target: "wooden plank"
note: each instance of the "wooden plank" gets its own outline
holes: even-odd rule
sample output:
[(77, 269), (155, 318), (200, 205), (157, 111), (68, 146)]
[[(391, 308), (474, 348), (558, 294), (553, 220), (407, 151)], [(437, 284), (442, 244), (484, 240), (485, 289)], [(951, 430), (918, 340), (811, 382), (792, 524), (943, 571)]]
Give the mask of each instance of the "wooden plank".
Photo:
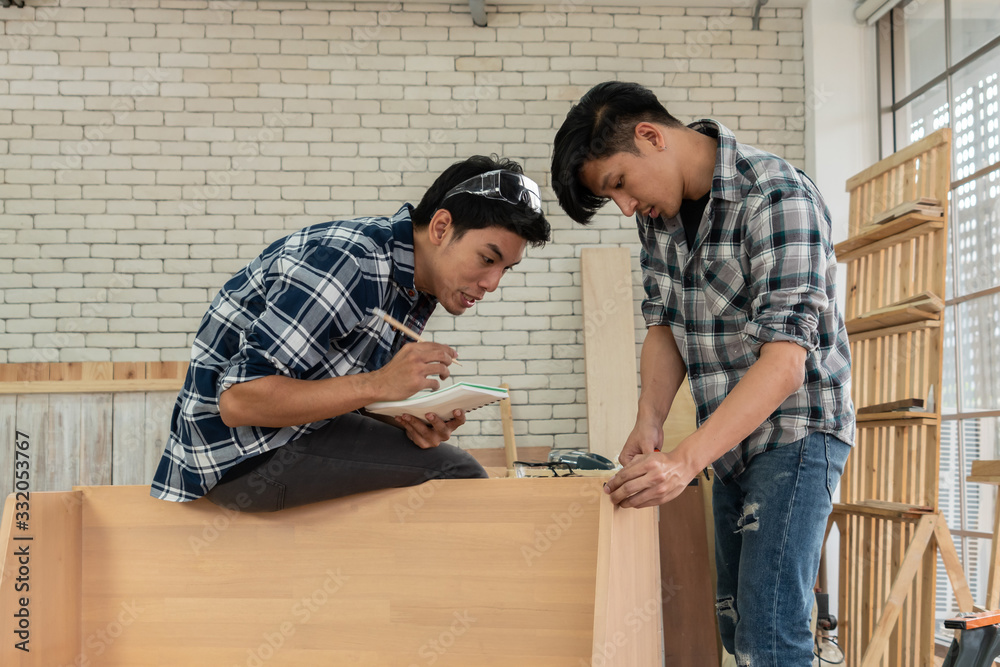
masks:
[(930, 216), (939, 217), (943, 215), (943, 211), (939, 200), (925, 197), (901, 203), (874, 216), (871, 220), (869, 224), (880, 224), (902, 216), (906, 214), (915, 212)]
[(43, 418), (46, 419), (48, 436), (37, 443), (39, 455), (35, 462), (36, 468), (35, 477), (36, 489), (40, 491), (70, 491), (79, 481), (82, 410), (81, 395), (57, 395), (49, 396)]
[(943, 128), (914, 143), (913, 143), (897, 152), (854, 175), (847, 180), (846, 191), (850, 192), (866, 182), (874, 179), (886, 172), (906, 163), (911, 160), (919, 157), (936, 147), (950, 143), (951, 137), (951, 128)]
[[(518, 458), (512, 413), (511, 403), (508, 391), (508, 396), (500, 400), (500, 408), (501, 420), (504, 442), (505, 461), (508, 477), (515, 477), (515, 470), (514, 463)], [(509, 385), (505, 383), (500, 385), (503, 389), (509, 389)]]
[(17, 428), (16, 414), (17, 398), (13, 396), (0, 396), (0, 437), (4, 438), (0, 446), (0, 498), (5, 498), (13, 491), (14, 477), (15, 471)]
[(584, 329), (584, 353), (587, 394), (588, 437), (590, 450), (616, 460), (635, 422), (638, 399), (637, 374), (633, 310), (631, 260), (628, 248), (584, 248), (581, 253)]
[(939, 417), (930, 413), (908, 412), (888, 412), (884, 413), (856, 414), (857, 428), (868, 428), (894, 426), (937, 426), (940, 421)]
[(928, 515), (921, 518), (912, 540), (907, 548), (905, 555), (894, 580), (889, 594), (861, 662), (861, 667), (875, 667), (880, 663), (887, 648), (891, 633), (895, 625), (911, 584), (919, 569), (926, 549), (934, 532), (938, 517), (937, 515)]
[(832, 511), (833, 515), (852, 515), (885, 518), (900, 520), (915, 521), (933, 512), (933, 508), (928, 506), (912, 505), (888, 501), (870, 500), (850, 503), (834, 503)]
[[(30, 497), (30, 518), (26, 529), (15, 528), (14, 516), (16, 502), (23, 502), (23, 497), (12, 495), (7, 497), (0, 526), (0, 545), (3, 549), (0, 583), (0, 615), (5, 623), (4, 639), (0, 644), (0, 663), (7, 667), (51, 667), (55, 665), (77, 665), (82, 643), (80, 628), (81, 606), (81, 505), (76, 492), (60, 493), (32, 493)], [(17, 581), (22, 566), (29, 570), (30, 596)], [(15, 614), (27, 613), (27, 636), (17, 636), (19, 622)], [(18, 650), (16, 643), (28, 638), (27, 651)], [(27, 556), (17, 554), (27, 549)]]
[(183, 385), (183, 379), (156, 379), (112, 380), (87, 380), (67, 382), (59, 381), (21, 381), (0, 383), (0, 394), (16, 394), (20, 395), (35, 394), (88, 393), (101, 393), (151, 391), (179, 391)]
[(81, 415), (78, 447), (79, 471), (74, 484), (91, 485), (106, 485), (112, 483), (113, 459), (112, 451), (113, 405), (113, 395), (108, 393), (80, 395)]
[(112, 430), (112, 483), (116, 485), (129, 485), (151, 483), (151, 478), (147, 476), (145, 429), (146, 401), (144, 393), (118, 393), (113, 395)]
[(113, 366), (113, 378), (116, 380), (125, 380), (146, 379), (146, 363), (142, 362), (115, 362)]
[(895, 401), (857, 408), (856, 410), (857, 414), (885, 413), (904, 410), (910, 412), (920, 412), (920, 410), (913, 410), (913, 408), (923, 408), (925, 401), (921, 398), (908, 398)]
[(46, 490), (43, 479), (47, 458), (46, 450), (49, 446), (50, 436), (48, 417), (49, 396), (18, 396), (16, 407), (16, 418), (17, 430), (26, 435), (30, 443), (29, 453), (31, 469), (30, 492)]
[(928, 321), (940, 321), (940, 314), (929, 312), (915, 307), (904, 306), (874, 314), (870, 314), (845, 322), (846, 330), (849, 335), (889, 328), (907, 324)]
[[(966, 479), (970, 482), (974, 482), (992, 484), (1000, 484), (1000, 460), (973, 460), (971, 468), (971, 473)], [(1000, 511), (996, 513), (1000, 516)]]
[[(401, 523), (395, 509), (409, 502), (414, 489), (389, 489), (283, 511), (278, 522), (273, 515), (230, 515), (205, 500), (177, 505), (148, 498), (148, 487), (83, 487), (81, 503), (85, 546), (79, 567), (83, 602), (79, 637), (94, 636), (129, 605), (128, 626), (100, 656), (101, 667), (174, 664), (196, 667), (243, 663), (265, 636), (290, 626), (281, 647), (264, 661), (278, 667), (339, 664), (404, 665), (423, 661), (420, 650), (434, 654), (436, 667), (484, 666), (575, 667), (587, 663), (628, 667), (663, 664), (659, 649), (659, 588), (656, 575), (654, 510), (616, 510), (601, 490), (602, 480), (566, 479), (438, 480), (416, 511)], [(287, 576), (273, 577), (274, 569), (293, 558), (296, 566)], [(595, 623), (599, 599), (604, 599), (605, 626)], [(435, 653), (430, 642), (440, 643), (443, 632), (448, 651)], [(598, 557), (606, 558), (605, 577), (598, 577)], [(61, 658), (41, 664), (72, 664), (74, 656)]]
[(709, 564), (708, 544), (702, 495), (709, 486), (700, 484), (686, 488), (675, 500), (660, 507), (659, 518), (659, 544), (665, 657), (666, 665), (719, 665), (714, 603), (713, 573)]
[(879, 251), (896, 244), (907, 241), (918, 236), (928, 234), (943, 229), (945, 224), (942, 219), (918, 214), (910, 214), (902, 218), (879, 226), (862, 228), (857, 235), (835, 245), (835, 253), (839, 262), (849, 262), (859, 257)]
[(169, 437), (171, 416), (177, 398), (176, 394), (164, 392), (150, 392), (145, 395), (145, 419), (143, 423), (144, 432), (143, 439), (144, 473), (143, 478), (145, 485), (150, 483), (164, 451)]
[[(883, 338), (891, 336), (929, 329), (937, 329), (941, 327), (941, 322), (932, 320), (910, 323), (872, 331), (863, 332), (851, 336), (851, 342), (866, 340), (874, 338)], [(871, 377), (878, 377), (878, 374), (872, 372)]]
[(639, 510), (614, 507), (608, 502), (601, 505), (598, 539), (592, 663), (620, 667), (663, 664), (661, 647), (662, 617), (659, 560), (659, 545), (656, 535), (656, 507)]
[(937, 546), (950, 581), (960, 612), (973, 612), (973, 598), (967, 581), (965, 577), (963, 566), (959, 559), (946, 522), (944, 515), (939, 514), (934, 533)]

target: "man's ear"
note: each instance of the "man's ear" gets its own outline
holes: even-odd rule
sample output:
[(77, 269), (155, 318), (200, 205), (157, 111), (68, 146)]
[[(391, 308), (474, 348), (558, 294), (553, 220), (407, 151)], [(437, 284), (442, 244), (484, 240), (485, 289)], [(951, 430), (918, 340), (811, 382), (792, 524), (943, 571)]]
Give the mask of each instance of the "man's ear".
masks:
[(650, 144), (652, 148), (659, 150), (663, 150), (665, 146), (665, 140), (662, 129), (657, 124), (644, 121), (637, 124), (635, 128), (635, 138), (637, 145), (646, 142)]
[(449, 236), (452, 225), (452, 218), (450, 213), (447, 209), (441, 208), (436, 211), (427, 227), (428, 238), (432, 244), (438, 246), (442, 245)]

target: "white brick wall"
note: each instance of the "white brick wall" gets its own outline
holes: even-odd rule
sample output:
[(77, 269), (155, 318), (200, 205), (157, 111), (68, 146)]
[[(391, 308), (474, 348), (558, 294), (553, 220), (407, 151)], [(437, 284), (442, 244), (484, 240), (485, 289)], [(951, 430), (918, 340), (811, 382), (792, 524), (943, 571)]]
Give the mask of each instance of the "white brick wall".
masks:
[[(586, 446), (579, 250), (586, 245), (628, 245), (637, 256), (633, 223), (609, 207), (588, 229), (573, 225), (559, 210), (547, 182), (552, 137), (571, 104), (595, 83), (610, 79), (635, 80), (654, 89), (679, 119), (713, 116), (735, 130), (739, 139), (804, 163), (804, 96), (801, 10), (763, 8), (760, 31), (751, 31), (750, 9), (585, 6), (580, 3), (488, 6), (489, 27), (473, 27), (466, 4), (353, 2), (153, 0), (33, 0), (30, 7), (0, 11), (0, 362), (186, 359), (193, 334), (208, 303), (224, 280), (273, 240), (310, 223), (356, 215), (393, 213), (402, 201), (415, 202), (442, 168), (473, 153), (497, 153), (519, 160), (543, 186), (555, 241), (527, 258), (473, 314), (457, 319), (440, 313), (429, 327), (435, 339), (456, 346), (465, 362), (460, 374), (513, 386), (519, 445)], [(461, 444), (469, 447), (502, 445), (496, 410), (474, 414)], [(636, 259), (635, 308), (640, 295)], [(644, 333), (637, 314), (637, 340)]]

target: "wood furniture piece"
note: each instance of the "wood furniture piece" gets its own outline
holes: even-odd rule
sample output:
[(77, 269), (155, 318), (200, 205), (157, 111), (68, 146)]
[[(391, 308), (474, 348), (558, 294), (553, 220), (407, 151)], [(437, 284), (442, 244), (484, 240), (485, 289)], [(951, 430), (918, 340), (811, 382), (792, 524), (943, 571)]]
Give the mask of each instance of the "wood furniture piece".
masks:
[[(584, 248), (581, 252), (589, 449), (615, 461), (634, 425), (638, 400), (632, 261), (627, 247)], [(660, 507), (658, 523), (665, 664), (674, 667), (696, 667), (719, 664), (719, 641), (714, 609), (714, 541), (709, 539), (710, 486), (703, 484), (687, 488), (678, 498)], [(679, 390), (664, 427), (663, 451), (669, 451), (696, 428), (696, 410), (686, 380)]]
[[(946, 202), (950, 184), (950, 130), (943, 128), (849, 179), (846, 185), (851, 194), (849, 238), (835, 247), (838, 260), (847, 264), (846, 321), (852, 356), (852, 399), (859, 410), (857, 438), (842, 479), (841, 500), (832, 517), (840, 529), (840, 640), (849, 664), (933, 667), (936, 555), (939, 549), (963, 611), (971, 611), (971, 598), (938, 502), (943, 312), (935, 306), (944, 296), (947, 240), (947, 214), (907, 204), (924, 198)], [(931, 397), (924, 411), (871, 411), (864, 408)]]
[[(616, 510), (602, 491), (603, 480), (590, 478), (441, 480), (417, 487), (373, 492), (271, 514), (239, 514), (203, 500), (179, 505), (151, 499), (145, 486), (80, 487), (68, 492), (31, 493), (27, 531), (18, 529), (13, 495), (5, 506), (0, 536), (4, 551), (0, 595), (0, 621), (5, 639), (0, 645), (0, 664), (11, 667), (73, 665), (140, 667), (155, 665), (382, 665), (527, 665), (576, 667), (585, 663), (633, 666), (660, 664), (658, 572), (654, 529), (655, 511)], [(19, 650), (13, 640), (21, 609), (27, 610), (23, 630), (31, 652)], [(30, 580), (30, 594), (16, 591), (18, 576)], [(17, 549), (28, 548), (31, 557), (18, 562)]]

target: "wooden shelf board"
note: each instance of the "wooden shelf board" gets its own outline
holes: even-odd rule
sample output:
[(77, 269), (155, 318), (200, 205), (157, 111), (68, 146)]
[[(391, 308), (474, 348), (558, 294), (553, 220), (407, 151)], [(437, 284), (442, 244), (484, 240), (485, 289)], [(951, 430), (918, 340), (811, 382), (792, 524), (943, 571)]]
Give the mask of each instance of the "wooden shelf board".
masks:
[(848, 334), (854, 334), (911, 323), (930, 320), (939, 320), (941, 316), (937, 313), (932, 313), (906, 306), (893, 310), (874, 315), (857, 318), (850, 320), (845, 323)]
[[(856, 235), (838, 244), (834, 248), (838, 261), (845, 262), (875, 250), (878, 247), (868, 247), (877, 242), (885, 240), (900, 241), (944, 228), (945, 218), (938, 216), (928, 216), (916, 213), (911, 213), (892, 221), (878, 225), (868, 226), (864, 228)], [(897, 240), (892, 238), (906, 233), (911, 232)]]
[(898, 411), (900, 412), (891, 412), (864, 414), (860, 414), (856, 415), (856, 420), (859, 426), (863, 423), (866, 426), (892, 425), (892, 423), (897, 423), (900, 425), (937, 425), (941, 419), (936, 413), (914, 412)]
[(102, 380), (28, 381), (0, 382), (0, 395), (91, 393), (144, 392), (167, 391), (179, 391), (183, 385), (183, 379), (135, 379), (133, 380)]

